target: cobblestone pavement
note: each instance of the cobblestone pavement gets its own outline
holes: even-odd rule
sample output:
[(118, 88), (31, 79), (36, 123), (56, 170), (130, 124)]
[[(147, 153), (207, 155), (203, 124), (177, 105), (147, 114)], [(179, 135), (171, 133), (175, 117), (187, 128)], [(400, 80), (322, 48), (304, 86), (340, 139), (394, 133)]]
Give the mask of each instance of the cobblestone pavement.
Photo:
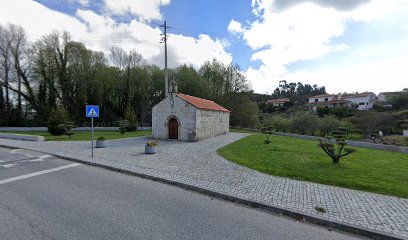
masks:
[[(144, 146), (148, 138), (144, 137), (115, 140), (110, 140), (108, 148), (102, 149), (95, 149), (95, 159), (91, 158), (90, 142), (30, 142), (0, 139), (0, 145), (5, 145), (26, 148), (111, 166), (198, 187), (248, 200), (258, 202), (324, 219), (361, 227), (394, 235), (408, 240), (408, 199), (394, 197), (314, 183), (272, 176), (240, 166), (225, 159), (217, 154), (217, 149), (242, 138), (248, 135), (241, 133), (230, 133), (225, 135), (195, 143), (172, 141), (161, 141), (158, 149), (158, 153), (153, 155), (144, 155)], [(316, 206), (325, 208), (327, 213), (320, 213), (315, 210)]]

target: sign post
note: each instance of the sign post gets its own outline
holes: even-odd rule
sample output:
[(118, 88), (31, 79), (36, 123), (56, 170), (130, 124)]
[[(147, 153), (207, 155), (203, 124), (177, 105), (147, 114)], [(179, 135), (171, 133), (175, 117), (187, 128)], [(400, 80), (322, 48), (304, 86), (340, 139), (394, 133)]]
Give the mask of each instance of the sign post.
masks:
[(86, 116), (87, 118), (91, 118), (91, 140), (92, 156), (93, 159), (94, 152), (93, 148), (94, 144), (94, 134), (93, 119), (99, 117), (99, 106), (91, 105), (86, 105)]

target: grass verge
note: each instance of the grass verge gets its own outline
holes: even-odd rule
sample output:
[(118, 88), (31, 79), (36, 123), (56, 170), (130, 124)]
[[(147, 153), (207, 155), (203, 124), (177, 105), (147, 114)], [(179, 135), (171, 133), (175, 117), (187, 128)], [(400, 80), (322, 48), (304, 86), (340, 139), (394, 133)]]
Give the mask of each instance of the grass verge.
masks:
[[(45, 131), (29, 131), (25, 132), (11, 131), (3, 131), (3, 133), (25, 134), (30, 135), (35, 135), (44, 136), (46, 141), (83, 141), (91, 139), (91, 131), (74, 131), (75, 134), (71, 136), (71, 140), (67, 135), (57, 136), (52, 136), (49, 132)], [(94, 139), (104, 136), (107, 140), (111, 139), (115, 139), (126, 138), (132, 137), (147, 136), (151, 134), (151, 130), (140, 130), (132, 132), (127, 132), (124, 134), (122, 134), (118, 131), (109, 131), (96, 130), (94, 133)]]
[(220, 154), (231, 161), (268, 174), (296, 179), (309, 181), (348, 188), (408, 198), (408, 154), (360, 148), (355, 148), (356, 152), (341, 159), (338, 165), (331, 164), (331, 159), (316, 145), (319, 142), (275, 135), (271, 136), (272, 143), (268, 144), (264, 144), (264, 135), (256, 133), (224, 147), (219, 150)]

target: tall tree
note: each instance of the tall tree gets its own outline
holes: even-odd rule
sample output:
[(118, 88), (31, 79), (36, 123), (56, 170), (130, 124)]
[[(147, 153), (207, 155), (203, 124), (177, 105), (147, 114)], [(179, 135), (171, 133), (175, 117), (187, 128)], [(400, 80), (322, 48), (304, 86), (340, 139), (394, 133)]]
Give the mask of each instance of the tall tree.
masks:
[(0, 81), (1, 85), (0, 86), (3, 86), (5, 90), (4, 97), (4, 108), (6, 108), (2, 111), (5, 113), (4, 116), (4, 124), (8, 124), (9, 117), (10, 113), (10, 109), (9, 88), (9, 81), (11, 69), (12, 67), (11, 62), (10, 35), (7, 29), (1, 25), (0, 26)]

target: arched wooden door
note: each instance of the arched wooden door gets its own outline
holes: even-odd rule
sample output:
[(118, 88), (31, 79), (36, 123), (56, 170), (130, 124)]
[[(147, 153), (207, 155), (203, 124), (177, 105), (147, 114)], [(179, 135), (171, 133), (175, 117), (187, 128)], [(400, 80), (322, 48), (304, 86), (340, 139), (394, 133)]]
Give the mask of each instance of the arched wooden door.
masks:
[(178, 122), (175, 118), (171, 118), (169, 121), (168, 126), (169, 135), (169, 139), (178, 139)]

